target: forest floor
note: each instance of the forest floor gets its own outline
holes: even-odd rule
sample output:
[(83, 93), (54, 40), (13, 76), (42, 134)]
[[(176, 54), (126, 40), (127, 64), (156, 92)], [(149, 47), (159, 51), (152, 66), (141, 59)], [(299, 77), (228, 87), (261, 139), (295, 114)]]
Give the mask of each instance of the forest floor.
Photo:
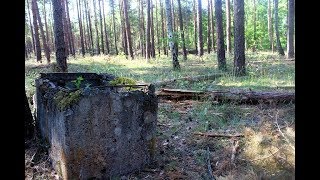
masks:
[[(185, 100), (179, 101), (159, 100), (157, 135), (157, 149), (154, 163), (142, 171), (125, 176), (121, 179), (210, 179), (209, 168), (216, 179), (295, 179), (295, 103), (277, 104), (253, 104), (215, 103), (209, 100)], [(102, 56), (69, 58), (68, 63), (69, 72), (86, 72), (109, 73), (119, 76), (135, 79), (139, 82), (150, 83), (175, 78), (220, 73), (217, 69), (216, 54), (206, 54), (201, 58), (189, 54), (187, 62), (180, 59), (181, 71), (173, 71), (169, 58), (165, 56), (159, 57), (148, 63), (143, 59), (125, 60), (125, 56)], [(225, 89), (236, 89), (262, 91), (274, 91), (295, 92), (295, 61), (290, 61), (269, 52), (261, 52), (253, 53), (246, 53), (247, 75), (242, 77), (232, 77), (232, 56), (226, 58), (229, 69), (223, 76), (214, 80), (205, 80), (191, 83), (187, 80), (179, 80), (165, 88), (211, 91)], [(50, 165), (46, 149), (41, 142), (29, 141), (25, 150), (26, 179), (59, 179)], [(40, 72), (52, 72), (52, 66), (36, 63), (32, 60), (27, 60), (25, 64), (25, 87), (30, 101), (34, 91), (33, 82)], [(228, 134), (243, 134), (244, 137), (227, 138), (223, 137), (211, 137), (195, 135), (194, 132)]]

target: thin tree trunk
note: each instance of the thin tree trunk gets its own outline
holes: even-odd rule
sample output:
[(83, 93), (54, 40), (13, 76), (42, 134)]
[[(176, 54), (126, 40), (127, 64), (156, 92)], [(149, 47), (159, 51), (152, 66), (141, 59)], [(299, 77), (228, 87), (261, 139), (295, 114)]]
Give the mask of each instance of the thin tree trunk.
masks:
[(47, 17), (46, 13), (45, 0), (43, 0), (43, 10), (44, 18), (45, 28), (46, 36), (47, 44), (50, 50), (50, 48), (49, 44), (50, 40), (49, 31), (47, 23)]
[(163, 5), (161, 0), (160, 2), (160, 6), (161, 12), (160, 17), (161, 15), (161, 24), (162, 28), (161, 26), (162, 34), (162, 45), (164, 53), (164, 55), (167, 55), (167, 51), (166, 46), (167, 43), (165, 37), (164, 20), (165, 22), (164, 14), (164, 10)]
[(34, 0), (36, 13), (37, 13), (37, 19), (39, 24), (42, 40), (43, 45), (45, 53), (45, 54), (47, 61), (48, 65), (50, 62), (50, 50), (47, 44), (47, 42), (43, 28), (43, 24), (42, 24), (39, 10), (36, 0)]
[(285, 56), (284, 51), (281, 45), (280, 38), (279, 28), (278, 25), (279, 27), (278, 23), (279, 19), (278, 21), (278, 0), (274, 0), (274, 10), (275, 16), (274, 14), (275, 18), (275, 26), (276, 36), (276, 40), (277, 50), (279, 55), (284, 56), (284, 54)]
[(270, 47), (270, 51), (271, 49), (273, 53), (274, 51), (274, 47), (273, 34), (273, 30), (272, 15), (272, 7), (271, 0), (268, 0), (268, 31), (269, 37)]
[(69, 13), (68, 0), (66, 0), (66, 10), (67, 20), (68, 32), (69, 40), (68, 38), (69, 42), (69, 46), (71, 54), (75, 57), (75, 53), (74, 40), (72, 30), (71, 24), (70, 17)]
[(104, 47), (104, 37), (103, 33), (104, 35), (103, 27), (102, 16), (101, 5), (100, 1), (102, 0), (98, 0), (99, 10), (100, 24), (101, 41), (101, 49), (103, 54), (105, 54)]
[(87, 20), (89, 23), (88, 22), (89, 28), (88, 26), (89, 32), (90, 34), (89, 35), (91, 44), (90, 53), (92, 57), (94, 54), (94, 44), (93, 39), (92, 26), (91, 21), (90, 10), (88, 6), (88, 1), (85, 1), (86, 8), (87, 12)]
[(154, 32), (154, 27), (153, 12), (153, 2), (154, 1), (150, 0), (151, 2), (151, 12), (150, 10), (151, 16), (151, 57), (154, 58), (155, 58), (155, 47)]
[(105, 11), (104, 0), (100, 0), (102, 1), (102, 4), (103, 15), (104, 27), (105, 36), (106, 48), (106, 54), (109, 54), (110, 52), (109, 41), (107, 29), (105, 17), (105, 13), (104, 9)]
[(88, 52), (88, 42), (89, 44), (88, 40), (88, 36), (86, 34), (87, 30), (86, 27), (87, 23), (85, 19), (86, 19), (85, 16), (86, 12), (85, 14), (84, 8), (85, 10), (85, 4), (84, 6), (85, 2), (84, 4), (83, 0), (79, 8), (80, 10), (80, 14), (83, 30), (83, 34), (84, 42), (85, 52)]
[(50, 12), (51, 18), (49, 18), (51, 26), (50, 30), (51, 32), (51, 38), (52, 52), (55, 51), (55, 44), (54, 40), (55, 42), (54, 37), (54, 26), (52, 20), (53, 22), (53, 14), (52, 3), (50, 3), (50, 10), (51, 14)]
[(127, 43), (127, 39), (125, 27), (124, 20), (123, 22), (124, 16), (123, 1), (119, 1), (120, 17), (121, 22), (122, 38), (122, 45), (124, 52), (126, 56), (127, 59), (128, 57), (128, 52)]
[(212, 0), (210, 0), (211, 16), (211, 24), (212, 40), (212, 48), (215, 53), (216, 51), (216, 45), (215, 36), (214, 21), (214, 10)]
[(64, 40), (63, 21), (63, 17), (62, 19), (63, 14), (61, 2), (60, 0), (52, 0), (53, 9), (54, 25), (55, 44), (56, 50), (56, 59), (58, 67), (57, 70), (61, 72), (66, 72), (68, 71), (66, 59), (65, 44)]
[(178, 70), (180, 69), (180, 65), (179, 64), (177, 51), (176, 43), (174, 43), (173, 34), (172, 22), (171, 11), (171, 7), (170, 0), (165, 0), (166, 6), (166, 11), (167, 23), (167, 27), (169, 46), (171, 51), (173, 67), (174, 70)]
[(141, 1), (140, 5), (141, 11), (141, 19), (140, 21), (141, 25), (140, 27), (142, 35), (142, 40), (141, 38), (142, 44), (142, 57), (146, 57), (146, 40), (145, 33), (146, 33), (145, 29), (144, 14), (144, 8), (143, 4), (144, 0), (139, 0)]
[(36, 56), (36, 51), (35, 40), (34, 33), (33, 29), (34, 29), (32, 25), (30, 12), (29, 1), (30, 0), (27, 0), (27, 5), (28, 11), (29, 21), (30, 31), (32, 38), (32, 43), (33, 51), (35, 54)]
[(176, 31), (175, 17), (174, 12), (174, 0), (171, 0), (170, 4), (171, 2), (171, 11), (172, 21), (173, 27), (173, 31)]
[(257, 45), (256, 38), (256, 0), (253, 0), (253, 27), (254, 25), (253, 29), (254, 27), (253, 32), (253, 47), (252, 51), (255, 52), (256, 50), (256, 43)]
[(80, 0), (79, 1), (79, 3), (78, 0), (76, 2), (76, 3), (78, 15), (79, 28), (80, 32), (81, 49), (81, 50), (83, 58), (85, 55), (84, 39), (83, 34), (82, 24), (81, 15), (81, 11), (80, 6), (81, 8)]
[(294, 38), (294, 6), (294, 0), (289, 0), (288, 5), (288, 21), (287, 44), (287, 58), (293, 58), (294, 56), (294, 42), (293, 44)]
[(230, 7), (230, 0), (226, 0), (226, 22), (227, 20), (226, 25), (226, 33), (227, 49), (227, 54), (231, 54), (231, 48), (232, 50), (231, 46), (232, 48), (231, 43), (231, 22)]
[(111, 8), (112, 15), (113, 27), (114, 39), (114, 43), (116, 54), (117, 55), (118, 55), (117, 40), (117, 36), (115, 24), (115, 17), (114, 4), (114, 0), (110, 0)]
[(96, 7), (96, 0), (93, 0), (94, 13), (95, 23), (96, 37), (96, 45), (97, 51), (96, 51), (99, 56), (100, 53), (100, 46), (99, 39), (98, 24), (97, 16)]
[(234, 3), (234, 72), (235, 76), (242, 76), (246, 74), (245, 61), (245, 43), (244, 16), (244, 0), (235, 0)]
[(33, 18), (34, 34), (35, 40), (36, 54), (36, 58), (38, 62), (39, 60), (42, 64), (41, 48), (39, 34), (37, 19), (36, 6), (36, 0), (32, 0), (32, 8)]
[(66, 49), (65, 47), (67, 58), (70, 53), (69, 48), (70, 48), (69, 43), (69, 35), (67, 22), (66, 13), (66, 5), (65, 0), (61, 0), (62, 7), (62, 11), (63, 15), (62, 13), (63, 22), (63, 26), (64, 36), (66, 37), (64, 37), (66, 45)]
[(187, 60), (187, 53), (185, 43), (184, 32), (183, 23), (182, 12), (181, 8), (181, 4), (180, 0), (178, 0), (178, 6), (179, 14), (180, 32), (182, 43), (183, 55), (183, 59), (186, 60)]
[(151, 47), (150, 36), (151, 20), (150, 13), (151, 7), (150, 2), (151, 4), (150, 0), (147, 0), (147, 12), (146, 10), (147, 15), (146, 34), (146, 58), (149, 62), (149, 60), (151, 56)]
[(195, 49), (199, 48), (198, 47), (197, 42), (198, 37), (197, 39), (197, 17), (196, 4), (196, 0), (193, 0), (193, 5), (194, 19), (194, 39)]
[(125, 16), (125, 27), (127, 39), (128, 52), (129, 52), (131, 59), (134, 59), (133, 51), (132, 47), (131, 32), (130, 23), (128, 14), (128, 10), (127, 1), (129, 0), (123, 0), (124, 18)]
[(208, 14), (207, 19), (208, 19), (207, 26), (207, 50), (208, 54), (210, 53), (211, 49), (211, 35), (210, 37), (211, 33), (211, 26), (210, 28), (211, 22), (210, 24), (211, 20), (210, 22), (211, 16), (212, 11), (211, 13), (210, 2), (210, 0), (208, 0), (207, 3), (208, 4), (207, 7)]
[(202, 56), (203, 54), (203, 42), (202, 25), (202, 7), (201, 0), (198, 0), (197, 7), (197, 22), (198, 38), (198, 56)]
[(223, 26), (222, 17), (222, 4), (221, 0), (215, 0), (215, 14), (216, 18), (217, 34), (217, 49), (218, 67), (219, 69), (224, 70), (226, 69), (226, 61), (225, 57), (224, 40)]
[(140, 27), (139, 36), (139, 44), (142, 58), (143, 57), (145, 57), (144, 54), (144, 36), (142, 26), (143, 28), (142, 23), (142, 18), (144, 18), (142, 11), (143, 7), (143, 3), (142, 0), (139, 0), (138, 8), (140, 9), (138, 9), (139, 13), (139, 29)]
[(160, 42), (159, 28), (158, 15), (158, 5), (157, 0), (156, 1), (156, 6), (155, 4), (156, 12), (156, 29), (157, 43), (158, 56), (160, 56), (160, 52), (161, 54), (160, 49), (160, 45), (161, 47)]

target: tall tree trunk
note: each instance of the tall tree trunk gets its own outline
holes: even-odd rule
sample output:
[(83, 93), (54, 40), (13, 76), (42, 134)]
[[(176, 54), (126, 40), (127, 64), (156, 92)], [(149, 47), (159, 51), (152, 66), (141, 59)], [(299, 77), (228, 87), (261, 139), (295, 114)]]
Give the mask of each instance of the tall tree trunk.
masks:
[(50, 31), (51, 37), (51, 42), (52, 48), (52, 52), (55, 51), (55, 45), (54, 40), (55, 42), (54, 37), (54, 26), (52, 20), (53, 22), (53, 16), (52, 3), (50, 3), (50, 7), (49, 5), (50, 9), (49, 13), (50, 11), (51, 13), (50, 14), (51, 18), (49, 18), (51, 26), (50, 30), (51, 32)]
[(49, 31), (47, 23), (47, 18), (46, 11), (45, 0), (43, 0), (43, 10), (44, 18), (45, 28), (46, 36), (47, 44), (50, 50), (50, 45), (49, 44), (50, 40)]
[(244, 19), (244, 0), (235, 0), (234, 3), (234, 72), (235, 76), (242, 76), (246, 74), (245, 61), (245, 48)]
[(287, 41), (287, 58), (293, 58), (294, 56), (294, 42), (293, 44), (294, 38), (294, 6), (294, 0), (289, 0), (288, 5), (288, 24)]
[(141, 52), (141, 56), (144, 57), (145, 57), (144, 54), (144, 36), (143, 31), (144, 33), (143, 28), (142, 20), (144, 17), (142, 12), (143, 8), (143, 0), (139, 0), (138, 8), (140, 9), (138, 9), (139, 13), (139, 29), (140, 27), (139, 36), (139, 44)]
[(174, 0), (171, 0), (170, 4), (171, 2), (171, 11), (172, 21), (173, 27), (173, 31), (176, 31), (175, 17), (174, 10)]
[(91, 56), (93, 56), (94, 52), (93, 53), (94, 48), (93, 35), (92, 30), (92, 26), (90, 12), (90, 8), (88, 6), (88, 1), (85, 1), (85, 7), (87, 11), (87, 20), (88, 24), (89, 28), (88, 26), (90, 41), (91, 44), (90, 51)]
[(120, 17), (121, 23), (122, 39), (122, 44), (123, 50), (126, 56), (126, 58), (128, 58), (128, 54), (127, 39), (125, 27), (125, 24), (123, 20), (124, 18), (123, 0), (120, 1), (120, 0), (119, 1), (119, 5)]
[(127, 1), (129, 0), (123, 0), (124, 18), (125, 16), (125, 27), (127, 39), (128, 52), (132, 60), (133, 59), (134, 59), (133, 51), (132, 46), (131, 31), (129, 18), (128, 13), (128, 3)]
[(162, 45), (164, 53), (164, 55), (167, 55), (167, 51), (166, 46), (167, 43), (165, 37), (164, 21), (165, 20), (164, 15), (164, 10), (163, 5), (161, 0), (160, 3), (160, 7), (161, 11), (160, 15), (161, 21), (161, 28), (162, 34), (161, 32), (162, 36)]
[(159, 28), (158, 15), (158, 5), (157, 0), (156, 1), (155, 7), (156, 9), (156, 29), (157, 43), (158, 56), (160, 56), (160, 52), (161, 54), (160, 49), (160, 45), (161, 47), (160, 42)]
[(88, 39), (88, 35), (86, 35), (86, 31), (87, 32), (89, 31), (85, 28), (88, 27), (87, 24), (86, 20), (85, 15), (86, 14), (84, 10), (85, 8), (85, 2), (82, 1), (82, 3), (80, 3), (80, 8), (79, 6), (80, 11), (80, 15), (83, 29), (82, 33), (83, 32), (84, 43), (85, 51), (86, 52), (88, 52), (89, 49), (88, 45), (89, 43)]
[(117, 40), (117, 36), (115, 24), (116, 23), (115, 20), (115, 15), (114, 4), (114, 0), (110, 0), (111, 9), (112, 17), (113, 28), (114, 38), (114, 43), (116, 55), (118, 55)]
[(180, 69), (180, 65), (179, 64), (177, 51), (176, 43), (174, 43), (173, 34), (171, 11), (171, 7), (170, 0), (165, 0), (166, 5), (166, 9), (167, 25), (168, 38), (169, 46), (171, 51), (173, 67), (174, 70), (178, 70)]
[(71, 24), (70, 17), (69, 13), (68, 0), (66, 0), (66, 10), (67, 20), (67, 24), (68, 28), (67, 26), (69, 37), (69, 48), (71, 53), (75, 58), (75, 53), (74, 40), (72, 30)]
[(79, 26), (80, 33), (81, 49), (82, 55), (84, 58), (85, 54), (84, 39), (83, 34), (82, 23), (81, 16), (81, 12), (80, 8), (81, 6), (80, 2), (82, 1), (79, 0), (79, 3), (78, 0), (76, 2), (78, 16)]
[(98, 24), (97, 16), (96, 7), (96, 0), (93, 0), (94, 14), (95, 27), (96, 33), (96, 45), (97, 51), (96, 51), (99, 56), (100, 53), (100, 46), (99, 39)]
[(216, 45), (215, 36), (214, 21), (214, 10), (212, 0), (210, 0), (211, 17), (211, 24), (212, 40), (212, 48), (215, 53), (216, 51)]
[(151, 33), (150, 31), (151, 35), (151, 57), (154, 58), (155, 58), (155, 48), (154, 33), (154, 27), (153, 12), (153, 2), (154, 1), (150, 0), (151, 2), (151, 9), (150, 14), (151, 12), (150, 16), (151, 14), (151, 25), (150, 29), (151, 27)]
[(66, 4), (65, 0), (61, 0), (62, 7), (62, 11), (63, 15), (62, 13), (63, 22), (63, 26), (64, 36), (66, 37), (64, 37), (66, 45), (66, 49), (65, 47), (67, 58), (70, 53), (69, 48), (70, 48), (69, 43), (69, 35), (67, 22), (66, 13)]
[(284, 54), (285, 56), (284, 51), (281, 45), (280, 38), (279, 28), (278, 25), (279, 27), (278, 20), (279, 22), (278, 17), (278, 0), (274, 0), (274, 11), (275, 23), (276, 39), (277, 50), (279, 55), (284, 56)]
[(202, 25), (202, 7), (201, 0), (198, 0), (197, 7), (197, 22), (198, 38), (198, 56), (202, 56), (203, 54), (203, 42)]
[(30, 12), (29, 1), (27, 0), (27, 5), (28, 11), (29, 21), (30, 31), (32, 39), (32, 43), (33, 51), (35, 54), (36, 56), (36, 52), (35, 41), (34, 33), (33, 29), (34, 29), (32, 25)]
[(257, 45), (256, 38), (256, 0), (253, 0), (253, 27), (254, 25), (253, 29), (254, 27), (253, 32), (253, 47), (252, 51), (255, 52), (256, 50), (256, 43)]
[(208, 54), (210, 53), (211, 49), (211, 26), (210, 28), (211, 22), (210, 24), (211, 20), (210, 22), (211, 16), (212, 11), (211, 13), (210, 2), (210, 0), (208, 0), (207, 3), (208, 4), (207, 7), (208, 14), (207, 19), (208, 19), (207, 26), (207, 50)]
[(194, 39), (195, 49), (199, 48), (198, 47), (197, 42), (198, 37), (197, 39), (197, 15), (196, 4), (196, 0), (193, 0), (193, 5), (194, 19)]
[(50, 50), (47, 44), (47, 42), (43, 28), (43, 24), (42, 24), (39, 10), (36, 0), (33, 0), (35, 5), (35, 9), (37, 14), (37, 19), (39, 24), (42, 40), (45, 53), (45, 54), (47, 61), (48, 65), (50, 62)]
[(105, 11), (104, 0), (100, 0), (102, 1), (102, 4), (103, 15), (104, 27), (105, 36), (106, 48), (106, 54), (109, 54), (110, 52), (109, 41), (107, 29), (105, 17), (105, 13), (104, 9)]
[(274, 51), (274, 47), (273, 34), (273, 30), (272, 15), (272, 7), (271, 0), (268, 0), (268, 31), (270, 46), (270, 51), (271, 49), (273, 53)]
[(230, 7), (230, 0), (226, 0), (226, 22), (227, 20), (226, 25), (226, 33), (227, 49), (227, 54), (231, 54), (231, 48), (232, 50), (231, 46), (232, 48), (231, 43), (231, 22)]
[(36, 57), (37, 61), (41, 62), (42, 64), (41, 48), (39, 34), (37, 19), (36, 6), (36, 1), (34, 0), (32, 0), (31, 4), (32, 6), (33, 21), (34, 31), (35, 44), (36, 50)]
[(151, 54), (151, 46), (150, 37), (151, 21), (150, 13), (151, 9), (150, 0), (147, 0), (147, 8), (146, 12), (147, 14), (146, 35), (146, 59), (149, 61)]
[(56, 53), (56, 59), (58, 67), (57, 70), (61, 72), (66, 72), (68, 71), (66, 59), (65, 44), (64, 37), (63, 24), (63, 20), (62, 15), (63, 17), (62, 5), (60, 0), (52, 0), (53, 11), (54, 23), (54, 29)]
[(186, 60), (187, 60), (187, 53), (185, 43), (184, 32), (183, 23), (182, 12), (181, 8), (181, 4), (180, 0), (178, 0), (178, 4), (179, 16), (180, 32), (182, 43), (183, 55), (183, 59)]
[(100, 1), (102, 0), (98, 0), (99, 10), (100, 24), (101, 41), (101, 49), (103, 54), (105, 54), (104, 47), (104, 37), (103, 33), (104, 35), (103, 27), (102, 16), (101, 5)]
[(218, 67), (219, 69), (224, 70), (226, 69), (226, 61), (225, 57), (224, 40), (223, 26), (222, 17), (222, 4), (221, 0), (215, 0), (215, 14), (216, 18), (217, 36), (217, 49)]

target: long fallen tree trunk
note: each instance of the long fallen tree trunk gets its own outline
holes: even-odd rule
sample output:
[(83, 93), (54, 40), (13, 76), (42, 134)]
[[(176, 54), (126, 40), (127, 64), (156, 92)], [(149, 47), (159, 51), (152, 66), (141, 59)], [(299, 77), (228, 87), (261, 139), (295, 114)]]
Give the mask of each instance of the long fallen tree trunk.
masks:
[(172, 79), (167, 80), (163, 81), (159, 81), (154, 83), (151, 83), (157, 87), (161, 86), (164, 86), (175, 82), (179, 80), (186, 80), (190, 82), (206, 80), (213, 80), (222, 76), (224, 74), (222, 73), (216, 73), (218, 74), (204, 75), (192, 77), (187, 77)]
[(157, 96), (161, 99), (181, 100), (192, 99), (204, 99), (202, 98), (209, 99), (213, 101), (222, 102), (230, 102), (254, 104), (259, 103), (284, 103), (295, 102), (295, 92), (282, 92), (270, 91), (266, 92), (248, 91), (241, 90), (225, 91), (207, 91), (209, 92), (201, 91), (196, 91), (177, 89), (159, 89), (161, 90), (156, 92)]

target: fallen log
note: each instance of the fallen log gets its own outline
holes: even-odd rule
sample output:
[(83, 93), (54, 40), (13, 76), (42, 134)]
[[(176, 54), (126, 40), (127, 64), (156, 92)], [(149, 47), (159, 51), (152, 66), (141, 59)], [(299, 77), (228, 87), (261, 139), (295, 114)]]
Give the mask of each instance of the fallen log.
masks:
[(197, 135), (209, 137), (224, 137), (229, 138), (240, 137), (244, 137), (244, 135), (242, 134), (237, 134), (233, 135), (229, 134), (221, 134), (207, 133), (195, 132), (194, 135)]
[(196, 99), (198, 100), (204, 98), (209, 98), (215, 102), (227, 102), (246, 103), (250, 104), (263, 103), (284, 103), (295, 102), (295, 92), (282, 92), (270, 91), (266, 92), (248, 91), (241, 90), (223, 91), (195, 91), (191, 90), (173, 89), (161, 89), (155, 93), (160, 99), (179, 100)]
[(151, 84), (154, 84), (156, 86), (164, 86), (175, 82), (179, 80), (186, 80), (192, 82), (206, 80), (213, 80), (222, 76), (224, 74), (222, 73), (216, 73), (218, 74), (204, 75), (192, 77), (187, 77), (172, 79), (167, 80), (163, 81), (158, 81), (154, 83)]

